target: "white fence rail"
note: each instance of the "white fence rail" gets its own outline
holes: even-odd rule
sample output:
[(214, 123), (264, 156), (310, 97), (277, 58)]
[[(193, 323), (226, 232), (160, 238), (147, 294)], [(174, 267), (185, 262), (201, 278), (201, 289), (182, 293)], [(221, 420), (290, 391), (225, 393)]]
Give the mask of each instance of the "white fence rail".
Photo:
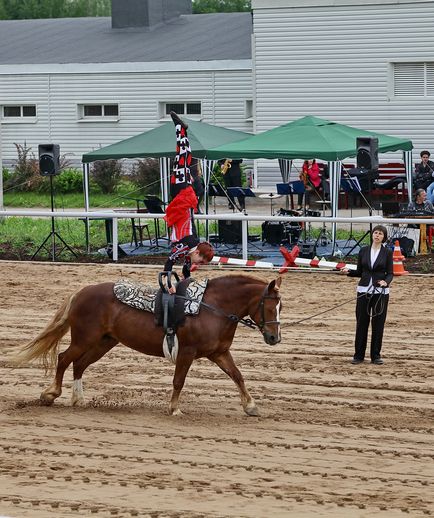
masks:
[[(379, 216), (345, 217), (326, 217), (322, 216), (316, 217), (272, 216), (257, 215), (231, 214), (196, 214), (194, 219), (211, 221), (222, 220), (242, 221), (242, 257), (245, 261), (248, 257), (248, 222), (253, 221), (262, 222), (266, 221), (287, 222), (307, 222), (344, 223), (361, 224), (365, 223), (369, 225), (381, 224), (385, 225), (396, 224), (433, 224), (433, 218), (386, 218)], [(112, 219), (113, 261), (118, 261), (118, 219), (131, 219), (134, 214), (130, 212), (92, 211), (69, 211), (15, 210), (11, 211), (5, 210), (0, 212), (0, 217), (36, 217), (41, 218), (45, 217), (50, 218), (91, 218)], [(162, 219), (165, 215), (148, 213), (145, 214), (141, 213), (141, 217), (146, 217), (146, 219)]]

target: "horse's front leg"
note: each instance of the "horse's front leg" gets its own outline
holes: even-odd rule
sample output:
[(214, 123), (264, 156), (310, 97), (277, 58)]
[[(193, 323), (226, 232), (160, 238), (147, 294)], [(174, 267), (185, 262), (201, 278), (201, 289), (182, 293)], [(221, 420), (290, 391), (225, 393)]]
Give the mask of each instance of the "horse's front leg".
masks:
[(195, 357), (195, 349), (191, 347), (187, 347), (183, 348), (180, 348), (177, 359), (173, 381), (173, 389), (171, 399), (169, 405), (169, 415), (183, 415), (179, 407), (179, 399), (181, 391), (184, 385), (186, 376)]
[(246, 389), (243, 377), (236, 365), (230, 352), (226, 350), (226, 352), (210, 356), (209, 359), (218, 365), (235, 383), (240, 391), (241, 403), (246, 414), (250, 416), (259, 416), (258, 411), (254, 400)]

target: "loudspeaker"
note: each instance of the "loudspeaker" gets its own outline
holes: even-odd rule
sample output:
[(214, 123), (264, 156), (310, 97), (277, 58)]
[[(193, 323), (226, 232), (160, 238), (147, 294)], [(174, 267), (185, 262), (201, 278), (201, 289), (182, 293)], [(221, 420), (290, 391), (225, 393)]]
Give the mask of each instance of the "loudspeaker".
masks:
[(378, 169), (378, 138), (372, 137), (358, 137), (356, 141), (356, 147), (357, 151), (356, 160), (358, 168), (363, 168), (369, 170), (373, 170)]
[(60, 172), (60, 149), (59, 145), (53, 144), (42, 144), (38, 146), (39, 156), (39, 168), (41, 176), (49, 176), (58, 175)]
[(234, 244), (242, 242), (242, 232), (241, 228), (242, 223), (240, 220), (236, 221), (226, 220), (219, 220), (218, 224), (218, 228), (219, 238), (222, 242)]

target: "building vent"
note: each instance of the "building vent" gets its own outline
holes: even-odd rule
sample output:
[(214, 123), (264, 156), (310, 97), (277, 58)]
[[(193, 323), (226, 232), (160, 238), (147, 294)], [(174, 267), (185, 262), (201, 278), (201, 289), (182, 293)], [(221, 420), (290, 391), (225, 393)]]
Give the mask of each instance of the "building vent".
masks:
[(158, 25), (184, 14), (192, 14), (192, 0), (112, 0), (112, 28), (145, 27), (150, 27)]

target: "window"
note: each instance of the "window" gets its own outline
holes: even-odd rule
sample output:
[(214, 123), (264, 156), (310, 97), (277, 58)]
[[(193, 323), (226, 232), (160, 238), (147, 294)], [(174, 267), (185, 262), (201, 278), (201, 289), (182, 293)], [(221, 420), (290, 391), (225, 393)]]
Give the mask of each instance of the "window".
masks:
[(245, 116), (246, 120), (250, 121), (253, 120), (253, 100), (246, 100), (245, 103)]
[(3, 108), (3, 119), (16, 118), (36, 118), (36, 105), (4, 105)]
[(160, 118), (165, 118), (170, 115), (170, 111), (174, 111), (180, 115), (191, 115), (196, 117), (194, 118), (200, 117), (202, 113), (201, 110), (201, 102), (174, 102), (172, 103), (160, 103)]
[(394, 97), (421, 97), (434, 96), (434, 62), (416, 62), (412, 63), (393, 63), (393, 93)]
[(84, 104), (78, 106), (78, 115), (80, 120), (90, 119), (95, 120), (101, 119), (110, 120), (117, 120), (119, 115), (119, 104)]

